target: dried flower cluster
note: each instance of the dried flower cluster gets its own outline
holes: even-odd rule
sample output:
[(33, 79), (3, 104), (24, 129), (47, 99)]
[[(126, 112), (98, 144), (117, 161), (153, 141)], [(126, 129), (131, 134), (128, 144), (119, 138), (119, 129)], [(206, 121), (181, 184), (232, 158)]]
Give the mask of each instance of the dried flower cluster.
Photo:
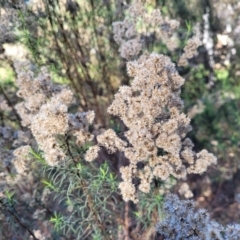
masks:
[[(206, 171), (207, 167), (212, 164), (216, 164), (216, 156), (204, 150), (196, 154), (192, 149), (194, 144), (185, 136), (191, 130), (190, 119), (184, 114), (180, 112), (182, 108), (183, 103), (180, 97), (180, 89), (184, 82), (184, 80), (177, 72), (174, 65), (168, 57), (157, 54), (151, 54), (149, 57), (143, 56), (137, 61), (129, 62), (127, 65), (129, 75), (134, 78), (130, 86), (121, 86), (112, 104), (108, 109), (108, 112), (113, 115), (119, 116), (129, 130), (124, 133), (128, 141), (120, 139), (113, 130), (108, 130), (97, 137), (98, 145), (107, 148), (109, 152), (122, 151), (129, 160), (129, 166), (122, 167), (120, 170), (123, 181), (119, 186), (125, 201), (131, 200), (137, 203), (136, 186), (133, 182), (136, 178), (140, 179), (139, 190), (146, 193), (150, 191), (150, 185), (154, 177), (165, 180), (171, 175), (177, 178), (185, 178), (188, 173), (196, 173), (201, 174)], [(139, 163), (143, 164), (143, 168), (138, 167)]]
[(47, 103), (42, 106), (38, 114), (34, 117), (32, 121), (31, 128), (32, 132), (40, 147), (44, 152), (47, 163), (51, 166), (59, 164), (63, 161), (66, 156), (64, 152), (60, 147), (56, 140), (56, 135), (62, 135), (73, 134), (76, 138), (76, 142), (79, 146), (83, 144), (87, 141), (91, 141), (93, 139), (93, 135), (88, 132), (88, 128), (89, 124), (92, 124), (95, 115), (93, 111), (83, 112), (85, 113), (68, 114), (68, 109), (66, 105), (57, 98), (53, 97), (50, 102)]
[(1, 166), (4, 168), (8, 167), (12, 160), (14, 154), (15, 156), (19, 155), (17, 153), (15, 154), (10, 149), (22, 146), (23, 145), (30, 144), (30, 142), (31, 138), (29, 130), (24, 132), (20, 130), (16, 131), (11, 127), (9, 126), (3, 126), (5, 127), (0, 126), (0, 152)]
[(163, 208), (166, 215), (165, 221), (159, 223), (156, 227), (158, 233), (162, 235), (164, 239), (173, 240), (181, 239), (202, 240), (208, 240), (212, 239), (219, 240), (238, 240), (240, 235), (240, 224), (228, 225), (225, 227), (214, 221), (210, 219), (210, 216), (205, 209), (196, 210), (194, 202), (190, 200), (181, 201), (176, 195), (170, 194), (166, 198)]
[(186, 46), (184, 48), (184, 52), (181, 56), (178, 62), (178, 65), (181, 66), (187, 66), (189, 64), (188, 59), (190, 59), (194, 57), (194, 56), (198, 54), (197, 50), (199, 46), (203, 45), (202, 44), (202, 41), (201, 41), (199, 36), (197, 35), (188, 40)]
[(45, 103), (50, 96), (53, 85), (49, 82), (50, 76), (47, 74), (46, 69), (42, 69), (40, 74), (36, 78), (33, 73), (35, 72), (31, 71), (31, 67), (30, 62), (26, 61), (24, 62), (15, 62), (14, 66), (17, 74), (17, 79), (16, 83), (19, 89), (17, 92), (17, 96), (23, 98), (25, 101), (18, 103), (15, 107), (22, 120), (22, 125), (28, 127), (31, 123), (32, 119), (39, 110), (41, 106)]
[[(126, 18), (121, 22), (114, 22), (113, 27), (114, 39), (120, 46), (119, 52), (122, 57), (128, 60), (136, 59), (139, 56), (143, 49), (149, 36), (154, 36), (158, 40), (164, 43), (169, 50), (173, 51), (179, 46), (179, 42), (176, 31), (179, 27), (179, 21), (172, 19), (168, 19), (167, 17), (163, 17), (159, 9), (155, 9), (149, 12), (145, 9), (141, 1), (142, 0), (134, 0), (126, 12)], [(186, 66), (190, 63), (187, 61), (197, 55), (197, 50), (200, 45), (202, 45), (201, 36), (199, 29), (199, 25), (197, 24), (194, 30), (194, 36), (188, 40), (184, 49), (184, 53), (180, 57), (178, 63), (179, 66)]]
[(202, 103), (204, 102), (200, 100), (197, 100), (196, 104), (193, 106), (188, 110), (188, 114), (187, 114), (191, 119), (195, 117), (197, 115), (202, 113), (203, 112), (204, 112), (206, 106)]
[[(5, 127), (0, 126), (0, 185), (0, 198), (6, 196), (6, 192), (10, 189), (16, 184), (20, 185), (19, 181), (23, 182), (25, 181), (29, 182), (29, 177), (26, 177), (29, 173), (31, 163), (31, 159), (29, 156), (30, 147), (33, 143), (31, 135), (29, 131), (25, 131), (15, 130), (10, 126), (3, 126)], [(8, 173), (18, 174), (14, 178)]]
[(188, 198), (192, 198), (193, 196), (193, 194), (191, 190), (190, 189), (189, 185), (185, 182), (183, 183), (182, 183), (178, 191), (180, 195), (181, 195), (188, 199)]
[(14, 32), (14, 23), (18, 22), (17, 21), (18, 16), (17, 15), (17, 11), (13, 9), (9, 8), (5, 9), (0, 7), (0, 46), (5, 43), (14, 41), (15, 37)]
[(13, 163), (17, 172), (20, 174), (25, 174), (25, 173), (29, 168), (29, 157), (28, 157), (31, 147), (28, 145), (24, 146), (22, 146), (13, 151), (14, 158), (14, 162)]
[(47, 163), (51, 166), (57, 165), (58, 163), (62, 162), (66, 155), (59, 145), (56, 140), (56, 135), (64, 135), (71, 134), (76, 137), (76, 143), (80, 145), (87, 141), (93, 140), (93, 135), (88, 132), (88, 128), (89, 124), (92, 124), (95, 115), (93, 111), (73, 114), (68, 114), (68, 105), (73, 102), (73, 95), (70, 89), (63, 86), (53, 84), (46, 68), (42, 68), (39, 74), (35, 78), (34, 72), (30, 70), (30, 62), (25, 62), (23, 63), (15, 63), (15, 68), (18, 76), (17, 80), (17, 84), (19, 88), (17, 95), (25, 100), (17, 104), (16, 109), (21, 117), (23, 126), (26, 126), (30, 128), (34, 137), (42, 151), (44, 152)]
[[(144, 37), (150, 36), (151, 34), (155, 34), (156, 38), (164, 42), (169, 49), (171, 50), (175, 49), (178, 45), (177, 39), (174, 36), (174, 31), (179, 27), (179, 22), (175, 20), (171, 20), (167, 18), (162, 16), (160, 10), (154, 10), (151, 12), (149, 14), (142, 4), (141, 0), (134, 0), (127, 10), (125, 19), (123, 21), (115, 22), (113, 24), (113, 31), (115, 40), (120, 46), (119, 52), (122, 57), (128, 60), (138, 56), (143, 48), (144, 44)], [(140, 28), (140, 21), (143, 24)]]

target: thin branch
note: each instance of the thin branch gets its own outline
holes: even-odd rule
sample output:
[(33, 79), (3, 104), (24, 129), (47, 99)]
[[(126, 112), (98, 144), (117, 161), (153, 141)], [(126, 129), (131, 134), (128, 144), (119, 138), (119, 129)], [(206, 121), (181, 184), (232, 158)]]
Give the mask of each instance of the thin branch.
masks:
[(10, 210), (6, 204), (5, 205), (2, 199), (0, 199), (0, 203), (7, 211), (7, 212), (11, 214), (19, 225), (23, 228), (28, 231), (29, 234), (36, 240), (41, 240), (37, 238), (36, 238), (33, 232), (29, 229), (27, 225), (22, 222), (15, 212), (16, 211), (12, 211), (15, 209), (13, 207), (13, 210)]

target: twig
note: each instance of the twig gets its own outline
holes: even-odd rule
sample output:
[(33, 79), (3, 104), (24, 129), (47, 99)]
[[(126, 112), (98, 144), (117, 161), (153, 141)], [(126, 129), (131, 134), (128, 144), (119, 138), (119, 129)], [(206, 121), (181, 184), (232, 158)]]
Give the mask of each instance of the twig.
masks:
[(129, 216), (129, 202), (126, 202), (125, 205), (124, 220), (124, 233), (125, 235), (124, 240), (130, 240), (129, 233), (130, 228), (131, 224), (131, 220)]
[(23, 223), (19, 218), (16, 213), (8, 208), (9, 207), (5, 205), (7, 204), (4, 204), (3, 200), (0, 199), (0, 203), (14, 218), (19, 225), (23, 228), (28, 231), (28, 232), (35, 240), (39, 240), (39, 239), (35, 237), (34, 233), (28, 228), (28, 226)]
[[(87, 198), (88, 206), (90, 210), (93, 214), (95, 222), (97, 223), (103, 234), (104, 236), (105, 229), (104, 225), (99, 221), (97, 212), (96, 211), (94, 208), (93, 199), (91, 194), (87, 193)], [(75, 166), (77, 165), (77, 163), (74, 158), (72, 153), (70, 147), (68, 140), (69, 140), (68, 136), (66, 136), (66, 141), (67, 149), (68, 153), (71, 157)], [(79, 172), (77, 172), (77, 175), (80, 180), (80, 183), (83, 190), (87, 189), (87, 184), (85, 180), (80, 176)], [(109, 238), (105, 236), (105, 239), (109, 239)]]

